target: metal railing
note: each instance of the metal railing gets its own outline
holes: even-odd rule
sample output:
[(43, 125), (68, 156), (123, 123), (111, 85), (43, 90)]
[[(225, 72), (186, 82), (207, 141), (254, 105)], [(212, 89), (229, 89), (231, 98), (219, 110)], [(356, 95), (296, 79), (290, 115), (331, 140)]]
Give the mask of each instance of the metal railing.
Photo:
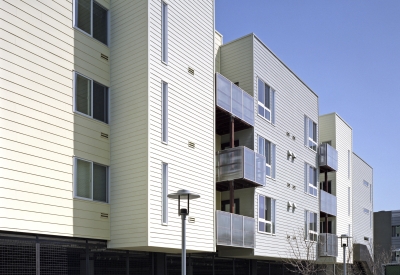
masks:
[(220, 74), (216, 72), (216, 85), (217, 89), (216, 100), (217, 105), (227, 111), (249, 124), (254, 126), (254, 98), (229, 80)]
[(240, 147), (231, 148), (220, 151), (217, 152), (217, 182), (231, 181), (237, 179), (244, 179), (255, 183), (259, 185), (265, 186), (266, 182), (266, 160), (264, 156), (255, 152), (249, 148), (242, 146), (238, 146)]
[(337, 257), (338, 255), (338, 238), (335, 234), (325, 233), (320, 233), (319, 236), (318, 244), (318, 248), (319, 256), (322, 257)]
[(255, 219), (253, 218), (222, 211), (216, 210), (217, 230), (217, 245), (230, 246), (248, 248), (255, 248)]
[(319, 145), (319, 163), (320, 167), (322, 167), (330, 171), (337, 171), (338, 169), (338, 151), (327, 143), (324, 143)]
[(337, 216), (337, 197), (323, 190), (320, 190), (320, 211), (334, 216)]

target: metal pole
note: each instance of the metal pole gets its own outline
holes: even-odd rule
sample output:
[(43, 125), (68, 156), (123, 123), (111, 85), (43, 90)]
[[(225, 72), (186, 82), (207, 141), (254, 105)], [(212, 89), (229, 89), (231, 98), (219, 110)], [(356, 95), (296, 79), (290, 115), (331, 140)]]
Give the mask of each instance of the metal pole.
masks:
[(186, 213), (181, 213), (182, 221), (182, 254), (181, 265), (182, 275), (186, 275)]
[(343, 245), (343, 274), (346, 275), (347, 275), (346, 264), (346, 247), (347, 246)]

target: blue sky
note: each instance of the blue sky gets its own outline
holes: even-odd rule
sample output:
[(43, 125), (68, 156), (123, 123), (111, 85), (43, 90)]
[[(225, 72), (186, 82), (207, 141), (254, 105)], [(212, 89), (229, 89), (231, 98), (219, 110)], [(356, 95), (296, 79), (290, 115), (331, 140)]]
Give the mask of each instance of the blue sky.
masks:
[(216, 0), (216, 29), (223, 34), (225, 43), (249, 33), (253, 32), (319, 96), (320, 114), (336, 112), (353, 127), (353, 150), (374, 168), (374, 211), (400, 209), (400, 28), (400, 0), (265, 0)]

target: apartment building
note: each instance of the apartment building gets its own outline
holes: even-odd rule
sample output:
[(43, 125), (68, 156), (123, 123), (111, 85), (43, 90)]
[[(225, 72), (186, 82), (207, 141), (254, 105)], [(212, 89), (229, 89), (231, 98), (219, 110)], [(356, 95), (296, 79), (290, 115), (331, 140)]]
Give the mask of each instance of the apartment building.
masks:
[[(130, 1), (92, 0), (26, 1), (2, 0), (0, 6), (2, 24), (0, 76), (0, 274), (180, 274), (181, 226), (177, 202), (168, 199), (167, 195), (180, 189), (189, 189), (202, 197), (190, 203), (191, 222), (187, 225), (188, 274), (288, 274), (283, 259), (290, 257), (290, 240), (302, 239), (313, 244), (312, 258), (323, 258), (322, 264), (342, 261), (337, 236), (343, 233), (371, 238), (371, 231), (365, 229), (367, 219), (353, 216), (361, 205), (372, 212), (372, 169), (352, 152), (351, 129), (337, 114), (319, 117), (318, 96), (255, 35), (250, 34), (225, 44), (222, 35), (214, 31), (214, 1), (141, 0)], [(352, 193), (361, 179), (370, 185), (370, 205), (365, 195), (357, 203)], [(327, 184), (320, 184), (327, 173)], [(357, 188), (368, 188), (363, 181)]]
[(380, 211), (374, 213), (374, 224), (375, 252), (377, 253), (386, 254), (390, 253), (391, 255), (390, 259), (392, 263), (400, 264), (400, 210), (393, 210), (391, 211)]

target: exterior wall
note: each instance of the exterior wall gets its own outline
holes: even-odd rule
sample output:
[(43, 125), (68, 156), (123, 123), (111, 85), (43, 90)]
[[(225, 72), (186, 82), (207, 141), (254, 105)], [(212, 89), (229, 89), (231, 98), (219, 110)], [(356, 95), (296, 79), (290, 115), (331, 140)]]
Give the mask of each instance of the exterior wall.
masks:
[(390, 251), (391, 249), (392, 244), (391, 243), (392, 239), (391, 234), (392, 236), (392, 231), (391, 227), (392, 223), (392, 212), (390, 211), (380, 211), (374, 213), (374, 220), (373, 218), (374, 226), (374, 252), (377, 253), (381, 253), (381, 251)]
[(219, 32), (215, 31), (214, 41), (215, 40), (214, 46), (215, 68), (215, 72), (220, 72), (220, 47), (223, 43), (223, 36)]
[(253, 35), (251, 34), (225, 44), (220, 47), (220, 70), (221, 74), (233, 82), (239, 82), (239, 87), (248, 93), (253, 96), (253, 83), (252, 79), (253, 71)]
[[(214, 234), (215, 196), (214, 161), (215, 147), (214, 121), (215, 117), (214, 86), (214, 22), (213, 1), (183, 1), (174, 0), (168, 1), (168, 64), (164, 64), (161, 60), (161, 0), (151, 0), (149, 4), (149, 136), (149, 170), (148, 209), (149, 213), (148, 222), (149, 246), (161, 249), (165, 247), (175, 249), (171, 252), (176, 252), (181, 249), (181, 218), (177, 214), (177, 202), (170, 200), (169, 205), (168, 225), (162, 225), (161, 218), (161, 162), (168, 163), (169, 167), (169, 192), (175, 192), (181, 189), (187, 189), (201, 195), (201, 198), (190, 202), (190, 216), (196, 217), (196, 223), (187, 225), (187, 249), (194, 251), (215, 251)], [(161, 81), (168, 82), (169, 103), (168, 116), (168, 145), (161, 142)], [(194, 75), (188, 73), (188, 67), (194, 68)], [(195, 149), (188, 147), (188, 142), (195, 143)]]
[[(304, 229), (305, 219), (305, 209), (319, 214), (319, 199), (305, 193), (305, 162), (317, 167), (317, 153), (304, 146), (304, 114), (316, 122), (318, 121), (318, 96), (311, 90), (266, 47), (256, 36), (252, 36), (254, 48), (254, 72), (253, 79), (255, 106), (255, 127), (254, 142), (256, 152), (258, 147), (258, 134), (276, 145), (276, 181), (268, 178), (266, 187), (256, 189), (254, 200), (255, 204), (255, 218), (258, 218), (258, 193), (276, 199), (276, 234), (272, 236), (261, 233), (256, 233), (256, 247), (253, 255), (271, 257), (285, 257), (290, 249), (286, 240), (286, 235), (292, 235)], [(258, 90), (257, 85), (258, 77), (276, 90), (276, 125), (271, 124), (258, 114)], [(297, 207), (294, 211), (288, 210), (287, 205), (288, 201), (296, 203)], [(287, 150), (294, 152), (297, 157), (294, 161), (287, 158)], [(290, 132), (290, 138), (285, 134)], [(289, 182), (290, 187), (286, 186)]]
[[(234, 198), (239, 200), (239, 214), (245, 216), (250, 217), (254, 217), (254, 200), (253, 200), (255, 189), (253, 188), (247, 188), (243, 189), (235, 190), (234, 194)], [(229, 192), (230, 191), (226, 191), (224, 192), (220, 192), (221, 194), (221, 198), (219, 203), (221, 204), (221, 201), (228, 200), (230, 199)], [(221, 207), (221, 205), (219, 205), (219, 210)]]
[[(370, 244), (372, 244), (373, 232), (373, 169), (357, 155), (353, 152), (353, 170), (352, 172), (353, 176), (352, 180), (353, 196), (352, 198), (353, 204), (353, 242), (363, 244), (370, 248)], [(369, 182), (368, 186), (364, 186), (364, 181)], [(368, 213), (364, 213), (364, 209), (368, 209)], [(366, 236), (369, 240), (363, 240)]]
[(148, 10), (147, 1), (142, 0), (138, 1), (111, 1), (111, 60), (111, 117), (110, 121), (111, 131), (111, 157), (112, 161), (111, 174), (111, 190), (110, 195), (111, 211), (111, 240), (108, 244), (110, 248), (137, 247), (144, 246), (148, 244), (148, 132), (149, 111), (148, 88)]
[[(392, 212), (391, 219), (391, 225), (394, 226), (399, 226), (400, 224), (400, 210), (393, 210), (395, 211), (390, 211)], [(400, 248), (400, 237), (392, 237), (391, 240), (393, 250), (395, 249), (399, 250)]]
[[(109, 56), (109, 48), (72, 27), (72, 1), (45, 1), (32, 3), (25, 1), (0, 1), (0, 15), (2, 22), (1, 38), (0, 85), (1, 89), (0, 108), (0, 191), (2, 195), (0, 202), (0, 230), (26, 232), (45, 234), (106, 239), (110, 239), (109, 219), (101, 219), (101, 213), (109, 214), (110, 208), (108, 204), (88, 201), (73, 198), (73, 156), (80, 157), (106, 165), (110, 165), (110, 145), (108, 140), (101, 138), (101, 133), (110, 134), (109, 125), (83, 116), (73, 112), (73, 71), (79, 72), (106, 86), (110, 86), (110, 68), (108, 62), (101, 58), (101, 53)], [(109, 7), (109, 1), (101, 1), (105, 7)]]

